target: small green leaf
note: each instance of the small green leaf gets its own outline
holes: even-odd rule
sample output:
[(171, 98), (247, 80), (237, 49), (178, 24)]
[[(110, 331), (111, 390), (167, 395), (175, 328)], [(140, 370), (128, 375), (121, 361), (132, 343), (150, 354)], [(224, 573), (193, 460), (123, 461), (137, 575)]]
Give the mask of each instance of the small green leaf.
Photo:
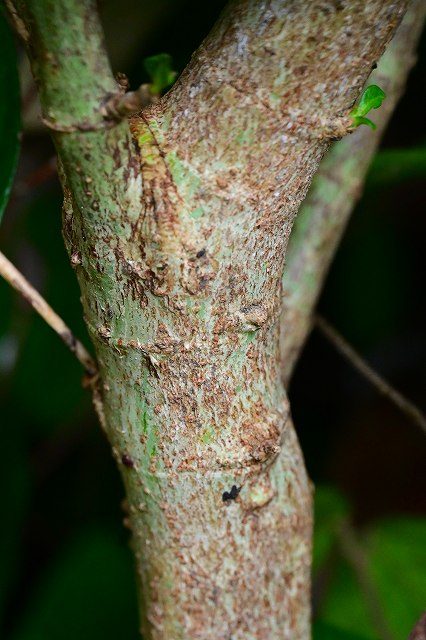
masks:
[(357, 117), (353, 117), (353, 126), (359, 126), (362, 124), (368, 125), (371, 129), (375, 130), (377, 128), (375, 124), (368, 118), (360, 116), (355, 116)]
[(380, 107), (382, 103), (386, 96), (383, 90), (376, 85), (371, 85), (366, 88), (362, 95), (359, 103), (357, 107), (357, 115), (362, 116), (366, 115), (371, 109), (376, 109)]
[(381, 105), (386, 96), (383, 90), (376, 85), (371, 85), (366, 88), (361, 97), (359, 102), (351, 112), (354, 127), (365, 124), (374, 129), (376, 128), (373, 122), (364, 116), (372, 109), (378, 109)]
[(12, 35), (8, 24), (0, 7), (0, 84), (4, 92), (0, 101), (0, 137), (1, 143), (0, 166), (0, 222), (8, 201), (18, 160), (19, 150), (20, 110), (20, 97), (16, 50)]
[(151, 84), (150, 90), (153, 95), (161, 95), (165, 89), (169, 88), (173, 83), (178, 73), (172, 69), (172, 60), (171, 55), (164, 53), (149, 57), (144, 60), (144, 66), (149, 76), (150, 76)]

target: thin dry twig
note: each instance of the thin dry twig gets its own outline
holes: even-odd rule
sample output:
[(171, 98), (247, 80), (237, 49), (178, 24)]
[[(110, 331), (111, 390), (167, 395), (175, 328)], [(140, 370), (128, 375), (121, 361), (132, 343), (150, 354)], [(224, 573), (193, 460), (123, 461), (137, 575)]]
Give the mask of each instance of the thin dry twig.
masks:
[(8, 11), (17, 33), (22, 39), (24, 43), (28, 43), (30, 38), (29, 33), (26, 27), (24, 22), (18, 14), (11, 0), (5, 0), (5, 4)]
[(323, 334), (335, 347), (370, 384), (380, 393), (386, 397), (426, 433), (426, 417), (418, 408), (418, 407), (404, 396), (393, 387), (366, 362), (361, 356), (325, 319), (316, 314), (315, 319), (316, 326)]
[(77, 339), (69, 328), (60, 317), (50, 306), (38, 292), (5, 256), (1, 251), (0, 254), (0, 275), (27, 300), (34, 309), (61, 338), (68, 347), (75, 355), (84, 368), (87, 374), (92, 378), (97, 375), (97, 367), (95, 362), (81, 342)]

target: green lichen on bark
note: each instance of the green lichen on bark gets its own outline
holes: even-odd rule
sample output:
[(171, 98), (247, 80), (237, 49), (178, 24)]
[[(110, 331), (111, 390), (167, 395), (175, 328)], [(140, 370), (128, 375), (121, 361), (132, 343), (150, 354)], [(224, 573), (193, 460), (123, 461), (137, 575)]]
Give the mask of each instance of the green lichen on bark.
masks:
[[(139, 580), (142, 628), (145, 639), (308, 639), (310, 632), (309, 581), (312, 529), (311, 492), (280, 377), (279, 320), (282, 301), (282, 269), (293, 219), (330, 140), (344, 133), (351, 121), (348, 115), (373, 63), (382, 52), (402, 14), (405, 2), (369, 0), (362, 12), (356, 2), (324, 8), (323, 2), (296, 3), (283, 1), (266, 4), (249, 0), (231, 4), (171, 91), (162, 100), (126, 122), (116, 123), (106, 119), (102, 107), (116, 89), (104, 54), (92, 2), (37, 0), (17, 4), (29, 32), (27, 44), (41, 91), (42, 104), (61, 159), (65, 192), (64, 236), (81, 288), (84, 313), (96, 350), (100, 373), (96, 396), (103, 423), (126, 488), (128, 517)], [(52, 35), (51, 10), (57, 30), (70, 30), (65, 52), (60, 35)], [(73, 87), (88, 99), (67, 111), (66, 102), (73, 102)], [(235, 484), (239, 491), (234, 500), (222, 498)], [(98, 76), (93, 96), (86, 75)], [(79, 71), (87, 53), (87, 66), (82, 77)], [(63, 89), (67, 100), (57, 97)]]

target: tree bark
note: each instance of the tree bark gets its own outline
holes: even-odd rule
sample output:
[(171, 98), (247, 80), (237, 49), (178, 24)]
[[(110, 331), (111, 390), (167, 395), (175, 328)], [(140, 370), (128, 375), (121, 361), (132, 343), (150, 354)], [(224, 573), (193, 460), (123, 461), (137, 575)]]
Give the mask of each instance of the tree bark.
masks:
[(92, 1), (87, 0), (16, 0), (16, 8), (39, 85), (46, 124), (51, 127), (61, 162), (65, 195), (64, 238), (80, 284), (85, 318), (96, 349), (100, 373), (96, 394), (98, 411), (126, 487), (128, 518), (139, 581), (142, 632), (145, 639), (307, 640), (310, 636), (311, 491), (280, 376), (279, 319), (282, 301), (282, 273), (287, 243), (294, 217), (328, 144), (352, 127), (348, 114), (375, 60), (379, 58), (402, 16), (406, 3), (402, 0), (371, 0), (364, 2), (240, 1), (229, 6), (178, 82), (162, 101), (121, 124), (113, 121), (105, 104), (118, 92), (106, 60)]
[(416, 59), (415, 53), (425, 20), (426, 4), (423, 0), (413, 0), (403, 20), (389, 46), (368, 79), (368, 85), (377, 84), (386, 92), (386, 101), (373, 116), (377, 129), (373, 131), (367, 127), (360, 127), (351, 135), (333, 144), (322, 161), (299, 212), (292, 231), (287, 252), (283, 283), (284, 299), (281, 317), (281, 352), (283, 383), (288, 387), (293, 371), (312, 326), (314, 310), (329, 268), (340, 242), (351, 214), (361, 194), (365, 178), (370, 164), (397, 103), (403, 93), (408, 75)]

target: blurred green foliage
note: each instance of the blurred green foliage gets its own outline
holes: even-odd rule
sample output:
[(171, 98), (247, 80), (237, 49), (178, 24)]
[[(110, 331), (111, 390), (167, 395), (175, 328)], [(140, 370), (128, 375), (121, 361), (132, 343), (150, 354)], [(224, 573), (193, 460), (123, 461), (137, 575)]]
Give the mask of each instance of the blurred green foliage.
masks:
[(163, 53), (148, 57), (144, 61), (144, 66), (150, 78), (150, 92), (155, 95), (160, 95), (168, 88), (172, 85), (178, 73), (172, 69), (172, 60), (170, 55), (166, 53)]
[(0, 223), (11, 189), (19, 153), (20, 109), (20, 102), (19, 81), (15, 45), (3, 12), (3, 7), (0, 7), (0, 85), (8, 95), (0, 100), (0, 138), (1, 142), (0, 165)]
[[(0, 280), (0, 390), (1, 414), (0, 481), (2, 489), (2, 526), (0, 532), (0, 637), (6, 640), (137, 639), (138, 629), (133, 563), (119, 505), (123, 491), (107, 445), (96, 423), (87, 392), (80, 387), (81, 369), (52, 331)], [(353, 422), (354, 411), (341, 387), (330, 396), (330, 367), (336, 363), (313, 345), (309, 346), (297, 373), (292, 403), (309, 470), (317, 485), (315, 498), (314, 589), (314, 640), (382, 640), (356, 566), (338, 541), (342, 524), (356, 529), (358, 542), (366, 561), (368, 582), (375, 593), (383, 616), (395, 640), (405, 638), (426, 604), (426, 524), (421, 477), (404, 490), (404, 455), (414, 465), (413, 450), (422, 446), (424, 440), (410, 440), (413, 427), (403, 422), (395, 428), (384, 418), (384, 434), (378, 446), (361, 440), (363, 424), (368, 425), (371, 398), (366, 403), (353, 384), (349, 391), (356, 396), (358, 422)], [(419, 181), (426, 175), (426, 137), (417, 124), (415, 145), (410, 148), (383, 148), (374, 160), (367, 182), (367, 189), (339, 252), (321, 303), (323, 312), (366, 352), (387, 340), (398, 346), (398, 337), (425, 324), (425, 313), (417, 257), (423, 255), (424, 222), (415, 217)], [(83, 322), (77, 284), (63, 248), (60, 217), (61, 195), (57, 182), (51, 178), (36, 184), (23, 178), (48, 164), (53, 152), (46, 135), (26, 139), (21, 173), (0, 233), (2, 247), (86, 344), (90, 344)], [(0, 78), (8, 90), (7, 100), (0, 101), (0, 214), (8, 197), (18, 149), (19, 116), (15, 56), (10, 33), (0, 11)], [(157, 7), (168, 6), (168, 21), (148, 48), (159, 51), (165, 43), (182, 68), (209, 25), (198, 3), (161, 1)], [(374, 473), (386, 475), (387, 495), (374, 500), (374, 515), (367, 518), (364, 505), (374, 493), (375, 479), (364, 465), (368, 447), (373, 449)], [(394, 139), (407, 124), (413, 108), (422, 103), (418, 79), (411, 82), (416, 101), (408, 98), (394, 118)], [(341, 459), (349, 459), (343, 484), (360, 486), (366, 476), (367, 492), (358, 500), (355, 488), (346, 495), (336, 487), (336, 467)], [(392, 440), (396, 440), (400, 464), (385, 468)], [(171, 79), (171, 65), (165, 60), (158, 85), (160, 93)], [(415, 357), (420, 350), (416, 343), (410, 389), (414, 378), (422, 380)], [(207, 9), (216, 14), (224, 3), (216, 2)], [(158, 12), (142, 3), (153, 21)], [(145, 50), (131, 56), (137, 61), (149, 53)], [(355, 480), (350, 478), (350, 468), (355, 467)], [(125, 33), (138, 25), (127, 23)], [(118, 4), (109, 3), (113, 13)]]
[(399, 149), (385, 149), (376, 154), (367, 178), (367, 188), (376, 187), (380, 188), (390, 184), (398, 184), (424, 178), (426, 174), (426, 145), (415, 148)]
[[(357, 544), (356, 556), (361, 554), (363, 562), (354, 560), (339, 541), (339, 526), (344, 523), (351, 527), (347, 503), (335, 488), (320, 486), (316, 489), (315, 508), (316, 521), (314, 547), (314, 581), (326, 577), (327, 586), (322, 592), (316, 616), (320, 622), (342, 632), (342, 639), (360, 636), (369, 640), (379, 640), (383, 637), (371, 610), (372, 606), (380, 609), (379, 616), (384, 619), (392, 639), (407, 638), (412, 627), (425, 608), (426, 600), (426, 589), (424, 575), (426, 564), (426, 518), (395, 518), (378, 521), (363, 530)], [(314, 638), (327, 640), (328, 636), (321, 633)], [(371, 591), (378, 602), (371, 603)], [(327, 552), (324, 554), (324, 540), (327, 540)], [(365, 581), (370, 586), (366, 590)]]

